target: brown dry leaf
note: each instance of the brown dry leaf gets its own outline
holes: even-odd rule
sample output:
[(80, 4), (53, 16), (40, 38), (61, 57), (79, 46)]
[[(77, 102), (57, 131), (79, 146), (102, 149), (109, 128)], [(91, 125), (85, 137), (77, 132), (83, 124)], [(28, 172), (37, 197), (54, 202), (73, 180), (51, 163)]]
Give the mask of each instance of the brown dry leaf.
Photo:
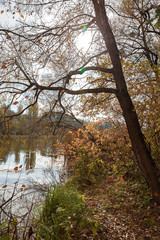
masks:
[(7, 35), (6, 39), (7, 37), (7, 39), (11, 39), (11, 36)]
[(13, 103), (13, 105), (17, 105), (19, 103), (17, 101)]
[(2, 65), (1, 68), (2, 69), (6, 69), (7, 68), (6, 65)]

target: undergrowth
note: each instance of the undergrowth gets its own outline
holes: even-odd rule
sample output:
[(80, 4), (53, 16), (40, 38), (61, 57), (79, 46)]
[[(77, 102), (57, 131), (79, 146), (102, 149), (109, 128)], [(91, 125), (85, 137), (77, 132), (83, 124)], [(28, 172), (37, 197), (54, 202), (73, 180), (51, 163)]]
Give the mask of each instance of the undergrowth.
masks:
[(85, 204), (84, 196), (78, 192), (75, 187), (69, 187), (66, 185), (58, 185), (49, 190), (44, 203), (42, 209), (40, 213), (40, 218), (36, 232), (38, 239), (47, 239), (45, 240), (53, 239), (58, 240), (67, 239), (65, 240), (74, 239), (79, 239), (80, 235), (88, 233), (95, 237), (98, 226), (98, 224), (91, 218), (91, 214), (87, 208)]

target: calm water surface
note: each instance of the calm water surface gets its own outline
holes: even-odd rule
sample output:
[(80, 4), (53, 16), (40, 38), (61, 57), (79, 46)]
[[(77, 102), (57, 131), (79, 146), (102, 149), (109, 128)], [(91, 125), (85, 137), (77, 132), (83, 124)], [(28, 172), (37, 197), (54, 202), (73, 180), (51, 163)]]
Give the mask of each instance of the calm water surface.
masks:
[[(12, 139), (1, 141), (0, 152), (0, 185), (1, 187), (6, 184), (13, 184), (17, 179), (19, 184), (25, 184), (32, 181), (42, 183), (45, 181), (49, 181), (49, 178), (54, 175), (55, 180), (59, 182), (59, 174), (62, 170), (64, 165), (64, 156), (57, 156), (56, 150), (53, 153), (51, 141), (46, 138), (40, 137), (35, 138), (29, 137), (13, 137)], [(17, 171), (14, 170), (15, 167), (19, 167)], [(49, 172), (48, 177), (46, 172)]]
[[(0, 223), (4, 221), (9, 219), (9, 216), (15, 217), (18, 219), (18, 223), (19, 229), (28, 222), (28, 215), (31, 220), (33, 215), (35, 214), (33, 210), (37, 205), (41, 205), (47, 192), (48, 187), (60, 181), (61, 175), (64, 171), (64, 156), (58, 156), (56, 151), (53, 151), (51, 138), (49, 141), (47, 138), (41, 137), (34, 138), (30, 137), (11, 137), (13, 138), (8, 140), (6, 139), (4, 140), (0, 139), (0, 205), (3, 204), (3, 209), (0, 209)], [(14, 170), (16, 167), (17, 171)], [(6, 185), (5, 189), (3, 187)], [(7, 200), (12, 198), (12, 200)]]

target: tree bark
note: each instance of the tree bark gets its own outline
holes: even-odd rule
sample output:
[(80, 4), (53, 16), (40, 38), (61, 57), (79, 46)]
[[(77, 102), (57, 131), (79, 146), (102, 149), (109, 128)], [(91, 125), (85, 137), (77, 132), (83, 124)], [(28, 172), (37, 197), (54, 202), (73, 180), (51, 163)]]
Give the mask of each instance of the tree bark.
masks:
[(160, 203), (160, 182), (159, 182), (154, 162), (148, 149), (145, 142), (141, 129), (138, 119), (136, 111), (133, 104), (130, 96), (128, 92), (121, 64), (119, 56), (119, 52), (117, 46), (113, 33), (109, 24), (107, 16), (105, 11), (105, 7), (104, 0), (91, 0), (94, 6), (96, 17), (96, 22), (105, 42), (106, 47), (110, 56), (113, 66), (113, 72), (114, 78), (118, 92), (117, 96), (122, 109), (124, 118), (126, 123), (129, 135), (135, 155), (138, 161), (138, 163), (142, 171), (143, 175), (151, 188), (154, 197), (156, 202)]

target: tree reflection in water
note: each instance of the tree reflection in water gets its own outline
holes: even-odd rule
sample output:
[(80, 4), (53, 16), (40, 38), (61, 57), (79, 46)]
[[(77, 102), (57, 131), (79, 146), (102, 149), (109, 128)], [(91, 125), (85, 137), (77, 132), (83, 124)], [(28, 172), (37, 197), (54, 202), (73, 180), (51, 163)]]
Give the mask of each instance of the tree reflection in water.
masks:
[(34, 168), (36, 164), (36, 152), (40, 150), (41, 155), (44, 156), (48, 156), (48, 152), (52, 152), (53, 151), (51, 148), (52, 144), (43, 137), (36, 138), (34, 137), (29, 137), (20, 136), (16, 137), (13, 137), (9, 139), (5, 138), (1, 140), (0, 141), (1, 144), (0, 149), (0, 165), (7, 165), (7, 163), (9, 156), (10, 156), (12, 163), (12, 165), (15, 165), (22, 164), (21, 154), (23, 153), (23, 167), (24, 165), (26, 170), (34, 169)]

